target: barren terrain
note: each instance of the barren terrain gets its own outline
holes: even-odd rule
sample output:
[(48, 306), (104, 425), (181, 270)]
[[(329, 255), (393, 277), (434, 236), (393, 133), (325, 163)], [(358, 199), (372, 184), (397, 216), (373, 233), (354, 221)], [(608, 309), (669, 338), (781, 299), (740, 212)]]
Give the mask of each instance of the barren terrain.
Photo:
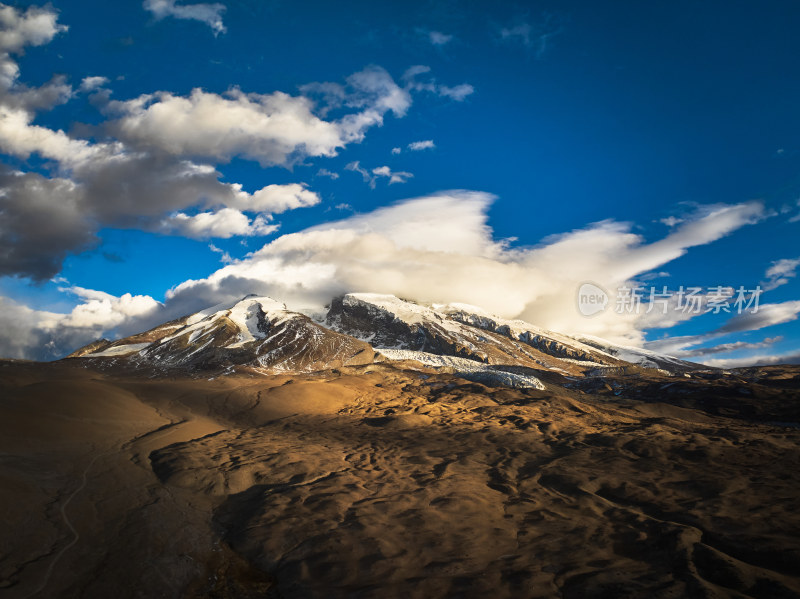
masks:
[(72, 359), (53, 364), (0, 361), (0, 596), (5, 597), (617, 597), (800, 597), (800, 431), (798, 425), (800, 367), (776, 367), (702, 382), (623, 374), (577, 385), (546, 379), (547, 390), (489, 387), (428, 369), (407, 370), (400, 364), (372, 364), (302, 375), (266, 376), (244, 370), (224, 377), (150, 378), (141, 374), (94, 370)]

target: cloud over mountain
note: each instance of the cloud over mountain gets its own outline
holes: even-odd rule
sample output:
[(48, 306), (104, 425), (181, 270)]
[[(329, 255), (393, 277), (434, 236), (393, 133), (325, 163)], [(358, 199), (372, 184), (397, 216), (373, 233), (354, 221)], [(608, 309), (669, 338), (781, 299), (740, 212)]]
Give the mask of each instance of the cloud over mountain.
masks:
[[(58, 23), (58, 14), (51, 8), (30, 8), (24, 11), (4, 5), (0, 9), (0, 150), (21, 160), (41, 159), (44, 163), (35, 173), (8, 167), (0, 174), (0, 209), (5, 216), (0, 226), (0, 275), (17, 275), (43, 280), (57, 274), (66, 255), (84, 250), (96, 242), (96, 232), (102, 227), (132, 228), (197, 238), (267, 235), (278, 229), (272, 215), (317, 204), (321, 197), (301, 183), (270, 184), (249, 192), (240, 183), (223, 181), (218, 167), (235, 159), (252, 160), (263, 166), (290, 167), (309, 157), (331, 157), (349, 144), (361, 142), (369, 128), (381, 125), (387, 112), (402, 118), (412, 103), (410, 92), (398, 86), (386, 70), (373, 65), (348, 77), (344, 85), (329, 83), (308, 86), (308, 94), (322, 88), (344, 113), (336, 120), (326, 120), (312, 99), (278, 91), (267, 94), (246, 93), (235, 87), (221, 94), (195, 89), (185, 96), (165, 91), (143, 94), (128, 100), (108, 100), (109, 93), (96, 95), (96, 103), (107, 118), (94, 128), (94, 138), (86, 138), (35, 123), (40, 112), (72, 100), (76, 94), (61, 77), (34, 89), (19, 82), (19, 68), (12, 54), (20, 54), (26, 46), (45, 44), (68, 28)], [(158, 0), (144, 3), (156, 16), (198, 19), (221, 31), (222, 4), (179, 4)], [(80, 89), (90, 92), (109, 82), (105, 77), (84, 78)], [(374, 175), (401, 181), (411, 174), (378, 172)]]

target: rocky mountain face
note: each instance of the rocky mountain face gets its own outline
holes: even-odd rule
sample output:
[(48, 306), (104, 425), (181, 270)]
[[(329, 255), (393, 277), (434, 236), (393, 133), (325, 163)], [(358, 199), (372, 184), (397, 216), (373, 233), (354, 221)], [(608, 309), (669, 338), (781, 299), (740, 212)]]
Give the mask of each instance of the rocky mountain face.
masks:
[(387, 361), (401, 362), (412, 368), (420, 365), (455, 372), (474, 380), (511, 386), (544, 388), (540, 378), (550, 372), (563, 376), (579, 376), (588, 372), (642, 367), (677, 373), (698, 369), (697, 365), (651, 352), (617, 346), (596, 338), (579, 339), (544, 330), (522, 321), (508, 321), (466, 304), (423, 305), (388, 295), (353, 293), (334, 299), (323, 321), (317, 322), (307, 316), (287, 309), (285, 305), (270, 298), (249, 296), (231, 305), (219, 305), (114, 342), (100, 340), (75, 352), (70, 357), (165, 370), (212, 371), (244, 365), (269, 372), (308, 372)]
[(512, 323), (484, 313), (480, 308), (462, 305), (436, 305), (429, 307), (401, 300), (393, 296), (373, 294), (349, 294), (332, 302), (326, 321), (328, 326), (343, 333), (368, 341), (381, 350), (400, 350), (424, 352), (430, 354), (460, 357), (488, 364), (526, 366), (534, 368), (556, 368), (563, 365), (555, 362), (565, 360), (597, 365), (622, 365), (621, 361), (576, 341), (545, 334), (531, 325), (520, 322)]
[(314, 322), (307, 316), (286, 310), (285, 305), (270, 298), (249, 296), (232, 305), (219, 305), (175, 321), (166, 323), (143, 333), (101, 345), (92, 344), (73, 353), (70, 357), (105, 360), (112, 359), (133, 365), (163, 369), (204, 370), (216, 370), (238, 365), (246, 365), (276, 372), (291, 371), (306, 372), (374, 362), (375, 353), (370, 345), (352, 337), (335, 332)]

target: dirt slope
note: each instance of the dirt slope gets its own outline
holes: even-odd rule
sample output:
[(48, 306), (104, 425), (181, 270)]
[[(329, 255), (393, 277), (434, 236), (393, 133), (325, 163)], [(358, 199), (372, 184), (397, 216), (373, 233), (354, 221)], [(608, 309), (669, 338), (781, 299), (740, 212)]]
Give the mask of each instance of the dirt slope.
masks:
[[(634, 399), (549, 385), (546, 391), (493, 388), (445, 375), (404, 370), (380, 364), (295, 376), (260, 377), (244, 372), (215, 380), (144, 378), (80, 368), (74, 361), (58, 364), (0, 362), (0, 596), (9, 597), (755, 597), (800, 597), (800, 429), (696, 410), (683, 392), (680, 407), (651, 395)], [(787, 378), (771, 371), (761, 383), (780, 382), (775, 392), (787, 402), (799, 402)]]

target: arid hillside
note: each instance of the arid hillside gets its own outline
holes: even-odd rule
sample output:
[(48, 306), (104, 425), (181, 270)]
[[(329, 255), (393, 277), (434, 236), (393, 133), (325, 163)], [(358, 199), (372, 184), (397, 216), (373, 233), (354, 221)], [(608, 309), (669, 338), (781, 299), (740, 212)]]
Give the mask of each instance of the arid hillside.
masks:
[(488, 386), (424, 367), (405, 369), (402, 362), (346, 367), (309, 374), (268, 376), (243, 369), (224, 377), (159, 377), (91, 367), (76, 359), (49, 364), (0, 362), (0, 471), (3, 524), (0, 534), (0, 597), (20, 597), (766, 597), (800, 597), (800, 433), (796, 421), (800, 368), (764, 368), (743, 394), (734, 375), (701, 385), (689, 380), (671, 391), (655, 374), (606, 377), (602, 387), (570, 388), (547, 378), (545, 390)]

